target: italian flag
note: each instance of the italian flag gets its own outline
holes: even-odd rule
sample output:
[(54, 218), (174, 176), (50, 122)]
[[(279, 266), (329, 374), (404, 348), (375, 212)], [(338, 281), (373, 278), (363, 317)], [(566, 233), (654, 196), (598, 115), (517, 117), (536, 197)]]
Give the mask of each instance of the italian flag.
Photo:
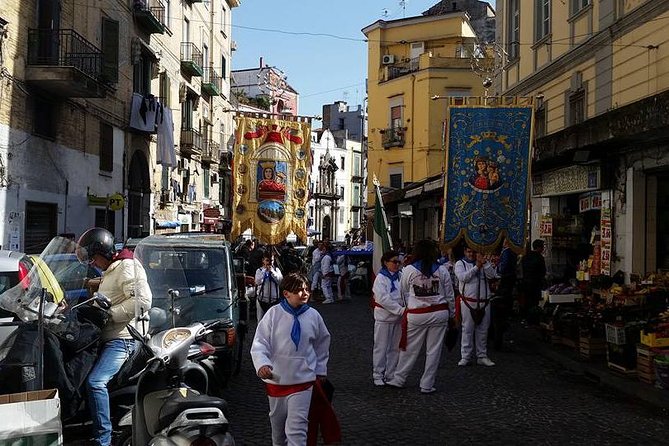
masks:
[(392, 249), (392, 245), (389, 234), (389, 227), (380, 190), (380, 185), (375, 177), (374, 182), (376, 194), (374, 220), (373, 256), (373, 264), (372, 268), (376, 275), (381, 267), (381, 256), (387, 251)]

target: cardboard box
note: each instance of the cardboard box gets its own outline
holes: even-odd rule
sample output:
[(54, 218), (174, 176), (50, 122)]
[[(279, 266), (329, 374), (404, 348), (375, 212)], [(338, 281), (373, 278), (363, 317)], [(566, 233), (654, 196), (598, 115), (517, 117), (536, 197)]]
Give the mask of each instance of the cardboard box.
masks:
[(0, 395), (0, 444), (15, 446), (59, 446), (63, 444), (62, 433), (62, 426), (60, 416), (60, 402), (57, 389), (34, 391), (12, 394)]

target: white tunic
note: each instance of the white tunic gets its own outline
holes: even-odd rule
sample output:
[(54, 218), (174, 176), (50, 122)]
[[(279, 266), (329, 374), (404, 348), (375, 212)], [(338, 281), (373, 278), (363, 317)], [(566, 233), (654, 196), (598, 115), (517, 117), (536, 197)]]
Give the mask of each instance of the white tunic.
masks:
[(270, 277), (268, 277), (263, 281), (266, 270), (263, 266), (256, 271), (255, 278), (257, 289), (256, 297), (260, 300), (267, 303), (272, 302), (277, 302), (280, 300), (279, 287), (281, 280), (283, 279), (281, 271), (277, 267), (272, 267), (269, 271)]
[(301, 335), (298, 349), (291, 338), (291, 332), (294, 320), (294, 316), (285, 311), (280, 304), (270, 308), (258, 324), (251, 348), (251, 356), (256, 372), (264, 365), (270, 365), (275, 378), (272, 383), (282, 385), (297, 384), (314, 381), (317, 375), (327, 376), (327, 365), (329, 357), (330, 334), (320, 314), (315, 309), (310, 308), (298, 317), (301, 329)]
[(404, 304), (400, 290), (400, 281), (395, 282), (395, 290), (391, 292), (391, 279), (379, 273), (375, 279), (372, 290), (375, 301), (382, 307), (374, 306), (374, 317), (376, 321), (383, 322), (393, 322), (399, 320), (404, 310)]
[[(484, 300), (489, 298), (491, 294), (488, 284), (488, 280), (499, 278), (494, 266), (488, 262), (484, 263), (481, 273), (479, 275), (479, 269), (474, 263), (470, 263), (464, 260), (458, 260), (455, 265), (454, 271), (459, 283), (459, 288), (461, 293), (464, 297)], [(477, 276), (479, 281), (477, 282)]]

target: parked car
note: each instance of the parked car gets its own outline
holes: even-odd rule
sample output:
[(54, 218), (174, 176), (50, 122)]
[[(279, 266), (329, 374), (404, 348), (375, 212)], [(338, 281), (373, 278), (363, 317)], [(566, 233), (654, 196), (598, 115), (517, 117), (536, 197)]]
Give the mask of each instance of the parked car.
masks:
[(247, 328), (246, 297), (238, 291), (230, 245), (222, 235), (207, 233), (176, 233), (167, 235), (154, 235), (141, 240), (135, 248), (135, 254), (146, 270), (153, 297), (153, 306), (163, 308), (169, 316), (163, 327), (151, 327), (157, 329), (163, 329), (169, 326), (185, 326), (195, 322), (208, 322), (219, 319), (220, 323), (206, 341), (216, 348), (212, 369), (221, 386), (225, 385), (232, 374), (238, 372)]
[[(0, 250), (0, 294), (1, 294), (17, 285), (23, 278), (27, 276), (32, 265), (29, 258), (26, 254), (20, 252), (8, 250)], [(0, 344), (14, 331), (15, 327), (9, 326), (2, 326), (0, 329)], [(0, 322), (11, 322), (14, 318), (13, 314), (0, 308)]]

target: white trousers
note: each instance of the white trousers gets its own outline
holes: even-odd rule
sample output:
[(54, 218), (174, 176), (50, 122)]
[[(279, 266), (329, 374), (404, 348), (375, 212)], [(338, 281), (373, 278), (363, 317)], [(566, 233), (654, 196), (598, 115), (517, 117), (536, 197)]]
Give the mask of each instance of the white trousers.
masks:
[(317, 289), (319, 285), (322, 275), (321, 271), (319, 266), (318, 269), (314, 269), (312, 272), (311, 277), (311, 291), (313, 291)]
[(394, 322), (387, 322), (375, 321), (374, 332), (373, 363), (373, 379), (388, 381), (393, 378), (397, 366), (399, 355), (399, 344), (401, 336), (401, 320)]
[(321, 285), (323, 294), (326, 300), (334, 300), (334, 296), (332, 288), (332, 285), (333, 277), (329, 277), (323, 276), (321, 280)]
[(307, 442), (308, 419), (308, 415), (310, 407), (313, 387), (308, 388), (310, 389), (294, 393), (285, 397), (268, 397), (270, 410), (269, 414), (272, 431), (272, 442), (273, 446), (305, 446)]
[(398, 363), (392, 383), (403, 386), (416, 361), (424, 342), (426, 343), (426, 353), (425, 368), (420, 380), (420, 389), (431, 389), (434, 385), (442, 351), (443, 344), (447, 329), (447, 323), (430, 325), (417, 325), (411, 323), (411, 318), (409, 318), (407, 333), (407, 343), (406, 350), (400, 350)]
[[(461, 340), (461, 358), (469, 360), (476, 358), (483, 358), (487, 357), (487, 344), (488, 330), (490, 323), (490, 305), (486, 306), (484, 318), (480, 324), (476, 326), (471, 315), (471, 312), (464, 302), (461, 302), (460, 305), (462, 317)], [(474, 309), (477, 303), (469, 303)], [(476, 352), (474, 352), (474, 343), (475, 341)]]

